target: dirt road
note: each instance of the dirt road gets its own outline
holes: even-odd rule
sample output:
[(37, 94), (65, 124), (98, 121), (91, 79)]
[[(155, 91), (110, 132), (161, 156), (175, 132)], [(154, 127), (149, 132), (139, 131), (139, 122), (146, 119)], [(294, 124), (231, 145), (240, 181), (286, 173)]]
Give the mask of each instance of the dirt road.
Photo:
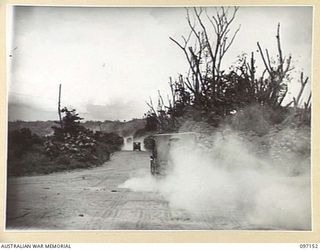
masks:
[(56, 173), (50, 175), (12, 178), (8, 178), (7, 229), (11, 229), (90, 230), (149, 230), (169, 230), (176, 229), (180, 230), (201, 229), (238, 229), (244, 227), (239, 222), (239, 216), (235, 214), (225, 218), (215, 217), (214, 214), (197, 216), (189, 214), (185, 211), (171, 208), (166, 200), (158, 194), (153, 192), (134, 192), (118, 186), (131, 177), (141, 173), (149, 174), (149, 155), (145, 152), (122, 151), (114, 154), (111, 160), (100, 167), (90, 169)]

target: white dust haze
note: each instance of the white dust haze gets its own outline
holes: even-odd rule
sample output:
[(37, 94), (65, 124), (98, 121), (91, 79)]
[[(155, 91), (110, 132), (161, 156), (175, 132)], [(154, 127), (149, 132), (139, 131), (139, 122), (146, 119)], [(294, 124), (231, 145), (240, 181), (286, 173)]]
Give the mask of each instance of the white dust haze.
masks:
[[(130, 189), (134, 191), (157, 192), (169, 201), (169, 205), (174, 208), (185, 209), (191, 214), (213, 214), (217, 216), (225, 216), (237, 214), (241, 225), (241, 229), (264, 229), (287, 230), (311, 230), (311, 217), (310, 164), (308, 159), (302, 160), (294, 153), (286, 151), (285, 163), (283, 163), (282, 154), (278, 149), (279, 160), (273, 160), (266, 154), (257, 155), (258, 147), (255, 142), (249, 140), (238, 133), (225, 129), (224, 131), (202, 137), (194, 147), (181, 141), (182, 148), (179, 144), (170, 150), (170, 160), (172, 167), (171, 171), (165, 178), (155, 178), (150, 175), (138, 176), (127, 180), (121, 187)], [(274, 145), (270, 145), (270, 152)]]

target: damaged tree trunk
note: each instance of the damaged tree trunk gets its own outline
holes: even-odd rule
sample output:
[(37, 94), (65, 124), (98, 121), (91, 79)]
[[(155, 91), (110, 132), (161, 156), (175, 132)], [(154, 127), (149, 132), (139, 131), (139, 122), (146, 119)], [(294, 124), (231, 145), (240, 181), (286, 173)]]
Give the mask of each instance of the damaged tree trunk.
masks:
[(58, 104), (58, 111), (59, 119), (60, 127), (63, 128), (63, 125), (61, 115), (61, 84), (59, 84), (59, 89)]

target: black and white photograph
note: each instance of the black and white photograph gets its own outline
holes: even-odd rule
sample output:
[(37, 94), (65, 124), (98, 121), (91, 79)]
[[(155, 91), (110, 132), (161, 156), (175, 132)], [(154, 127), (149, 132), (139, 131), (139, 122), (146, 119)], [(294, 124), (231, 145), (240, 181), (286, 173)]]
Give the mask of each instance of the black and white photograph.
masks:
[(170, 231), (193, 230), (217, 230), (307, 232), (313, 231), (312, 214), (311, 134), (313, 33), (313, 6), (276, 6), (169, 6), (139, 7), (10, 5), (7, 10), (6, 43), (7, 78), (7, 119), (5, 225), (6, 231), (81, 230), (153, 230)]

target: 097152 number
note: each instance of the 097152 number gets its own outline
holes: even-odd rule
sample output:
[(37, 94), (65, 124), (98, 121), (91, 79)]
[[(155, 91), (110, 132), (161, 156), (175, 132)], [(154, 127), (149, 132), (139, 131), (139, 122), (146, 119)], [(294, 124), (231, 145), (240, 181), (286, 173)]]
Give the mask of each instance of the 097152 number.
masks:
[(303, 249), (317, 249), (318, 248), (318, 244), (302, 243), (304, 244), (300, 244), (300, 248)]

